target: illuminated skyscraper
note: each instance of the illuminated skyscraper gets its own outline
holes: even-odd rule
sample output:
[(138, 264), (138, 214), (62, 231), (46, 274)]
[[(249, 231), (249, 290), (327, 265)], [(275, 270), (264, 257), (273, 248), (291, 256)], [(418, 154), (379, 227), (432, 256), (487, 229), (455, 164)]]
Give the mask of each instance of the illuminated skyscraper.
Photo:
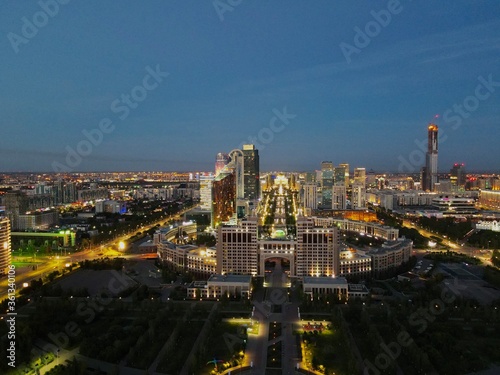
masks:
[(248, 200), (258, 200), (260, 196), (260, 179), (259, 154), (257, 150), (254, 145), (248, 144), (243, 145), (244, 171), (244, 198)]
[(434, 186), (438, 181), (438, 126), (431, 123), (428, 127), (428, 149), (426, 155), (426, 164), (422, 172), (422, 190), (427, 191), (434, 191)]
[(296, 225), (297, 229), (296, 260), (297, 276), (334, 276), (339, 274), (339, 230), (335, 225), (325, 226), (327, 225), (318, 226), (313, 218), (300, 217), (297, 221)]
[(341, 163), (340, 165), (339, 163), (339, 167), (343, 167), (345, 171), (345, 179), (344, 177), (345, 185), (346, 189), (347, 189), (350, 183), (350, 167), (348, 163)]
[(450, 177), (451, 187), (452, 191), (458, 192), (459, 191), (463, 191), (465, 188), (466, 178), (466, 174), (465, 167), (463, 163), (455, 163), (453, 167), (451, 168), (450, 173)]
[(360, 185), (364, 187), (366, 187), (366, 169), (364, 168), (355, 168), (354, 173), (354, 184)]
[(312, 210), (318, 209), (317, 208), (318, 204), (317, 199), (317, 192), (318, 188), (316, 183), (306, 183), (303, 187), (303, 198), (304, 208), (308, 208)]
[(231, 219), (236, 212), (236, 179), (234, 171), (223, 171), (215, 178), (212, 184), (212, 226), (216, 227), (222, 223)]
[(234, 274), (257, 275), (258, 259), (257, 231), (258, 221), (255, 217), (239, 221), (236, 225), (223, 225), (219, 226), (217, 234), (217, 274)]
[(340, 164), (339, 166), (334, 168), (334, 185), (340, 185), (345, 186), (346, 184), (346, 169), (345, 165), (341, 166)]
[(345, 185), (339, 185), (335, 184), (333, 187), (332, 204), (332, 209), (337, 210), (345, 210), (346, 208), (346, 189)]
[(230, 160), (229, 155), (225, 153), (218, 153), (216, 158), (215, 169), (215, 176), (219, 176), (218, 175), (229, 162)]
[(362, 184), (355, 183), (352, 187), (352, 192), (351, 203), (352, 209), (357, 210), (364, 209), (365, 207), (365, 200), (366, 190), (364, 185)]
[(6, 217), (0, 216), (0, 274), (5, 274), (8, 272), (8, 268), (11, 263), (11, 237), (10, 220)]
[(206, 174), (201, 174), (199, 178), (200, 178), (200, 205), (201, 209), (206, 210), (211, 210), (212, 206), (212, 185), (214, 178), (211, 172)]
[(333, 163), (330, 161), (323, 161), (321, 164), (321, 184), (322, 192), (321, 207), (330, 209), (332, 205), (332, 189), (334, 181), (334, 172)]

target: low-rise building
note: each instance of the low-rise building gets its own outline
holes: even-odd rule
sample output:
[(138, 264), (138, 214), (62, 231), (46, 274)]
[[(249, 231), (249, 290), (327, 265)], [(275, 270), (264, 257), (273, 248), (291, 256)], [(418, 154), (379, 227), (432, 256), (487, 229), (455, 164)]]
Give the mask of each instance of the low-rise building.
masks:
[(492, 210), (500, 210), (500, 190), (481, 190), (480, 193), (479, 200), (479, 204), (482, 208)]
[(439, 210), (443, 212), (444, 215), (454, 215), (458, 214), (465, 215), (471, 215), (477, 212), (477, 210), (475, 207), (475, 199), (470, 197), (459, 197), (444, 195), (434, 198), (432, 201), (432, 206)]
[(352, 276), (371, 276), (371, 269), (372, 260), (370, 256), (353, 251), (346, 250), (348, 251), (340, 251), (340, 260), (339, 275), (347, 277)]
[(369, 295), (369, 291), (367, 287), (363, 284), (353, 284), (349, 283), (348, 286), (348, 299), (358, 298), (363, 299), (367, 298)]
[(413, 243), (411, 240), (404, 238), (399, 238), (394, 241), (386, 241), (381, 247), (368, 251), (367, 255), (371, 256), (372, 260), (372, 271), (374, 274), (398, 267), (404, 263), (408, 262), (413, 248)]
[(195, 281), (190, 284), (187, 289), (187, 297), (193, 299), (219, 299), (223, 297), (230, 298), (250, 298), (251, 294), (251, 275), (213, 275), (206, 281)]
[(479, 221), (479, 222), (475, 224), (475, 228), (479, 230), (489, 230), (497, 232), (500, 232), (500, 222), (495, 220), (493, 221)]
[(348, 284), (346, 278), (342, 277), (303, 277), (303, 292), (311, 297), (315, 295), (320, 295), (333, 294), (342, 297), (347, 298), (348, 294)]
[(127, 211), (127, 206), (126, 202), (121, 201), (109, 200), (100, 200), (102, 201), (97, 201), (95, 204), (95, 210), (96, 214), (101, 213), (112, 213), (125, 214)]
[(24, 214), (20, 214), (18, 217), (18, 230), (22, 231), (27, 230), (48, 230), (52, 226), (58, 224), (59, 217), (58, 212), (54, 210), (49, 210), (51, 211), (32, 212)]

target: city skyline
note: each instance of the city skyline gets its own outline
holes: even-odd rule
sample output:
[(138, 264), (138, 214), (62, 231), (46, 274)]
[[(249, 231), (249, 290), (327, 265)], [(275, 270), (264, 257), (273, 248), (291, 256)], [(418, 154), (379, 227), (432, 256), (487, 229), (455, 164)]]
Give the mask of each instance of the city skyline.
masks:
[[(214, 155), (228, 145), (255, 143), (262, 159), (261, 170), (314, 170), (322, 160), (332, 160), (334, 164), (345, 162), (381, 172), (419, 172), (425, 158), (410, 171), (403, 164), (426, 138), (423, 130), (430, 121), (436, 122), (444, 139), (440, 139), (439, 171), (447, 171), (456, 162), (464, 162), (470, 171), (500, 171), (496, 137), (500, 109), (495, 104), (498, 97), (498, 52), (500, 24), (498, 5), (485, 3), (480, 7), (464, 0), (419, 5), (403, 1), (360, 5), (320, 3), (308, 8), (286, 2), (263, 4), (242, 3), (221, 14), (212, 2), (172, 4), (155, 3), (148, 7), (131, 3), (127, 8), (109, 4), (60, 4), (56, 12), (29, 37), (29, 26), (43, 10), (38, 3), (12, 3), (1, 15), (4, 40), (1, 44), (4, 112), (3, 136), (0, 142), (0, 171), (54, 171), (54, 162), (67, 166), (70, 171), (212, 170)], [(69, 167), (65, 161), (70, 147), (75, 151), (80, 143), (89, 139), (82, 131), (95, 135), (91, 150), (82, 149), (82, 158)], [(104, 128), (101, 138), (91, 131)], [(113, 124), (101, 124), (108, 117)], [(134, 15), (143, 14), (142, 21)]]

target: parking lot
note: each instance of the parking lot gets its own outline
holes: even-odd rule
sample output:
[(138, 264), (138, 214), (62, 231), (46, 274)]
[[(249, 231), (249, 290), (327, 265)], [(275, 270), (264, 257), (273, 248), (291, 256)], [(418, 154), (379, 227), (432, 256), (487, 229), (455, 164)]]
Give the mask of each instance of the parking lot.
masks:
[(417, 274), (425, 274), (432, 271), (434, 267), (434, 262), (430, 260), (424, 259), (423, 258), (418, 260), (416, 265), (415, 266), (411, 271)]

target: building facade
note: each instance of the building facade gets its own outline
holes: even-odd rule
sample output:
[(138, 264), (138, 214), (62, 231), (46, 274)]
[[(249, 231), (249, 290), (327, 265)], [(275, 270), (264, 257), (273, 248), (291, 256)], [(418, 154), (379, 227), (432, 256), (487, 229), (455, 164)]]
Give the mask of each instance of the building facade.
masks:
[(200, 209), (211, 211), (212, 207), (212, 187), (214, 176), (210, 173), (206, 174), (201, 174), (199, 178), (200, 178)]
[(6, 217), (0, 216), (0, 274), (6, 274), (11, 263), (11, 233), (10, 220)]
[(258, 275), (258, 262), (257, 251), (258, 247), (257, 240), (257, 229), (258, 223), (257, 218), (250, 218), (241, 220), (235, 225), (222, 225), (218, 227), (217, 238), (217, 274), (224, 274)]
[(346, 195), (347, 194), (345, 185), (335, 185), (333, 186), (332, 203), (332, 209), (335, 210), (346, 210), (347, 206)]
[(492, 210), (500, 210), (500, 190), (481, 190), (480, 193), (479, 200), (479, 204), (481, 208)]
[(332, 189), (334, 182), (334, 169), (332, 161), (323, 161), (321, 164), (321, 193), (322, 191), (321, 200), (321, 207), (329, 209), (332, 205)]
[(212, 226), (215, 227), (219, 225), (223, 222), (225, 222), (232, 218), (236, 213), (236, 185), (235, 174), (231, 172), (221, 172), (214, 180), (212, 186)]
[(254, 145), (243, 145), (244, 173), (244, 199), (251, 200), (258, 200), (260, 196), (260, 168), (259, 153)]
[(422, 185), (422, 190), (427, 191), (434, 191), (435, 185), (438, 181), (438, 126), (431, 123), (428, 127), (428, 146), (426, 156), (426, 163), (422, 175), (421, 179)]
[(48, 230), (52, 226), (58, 224), (59, 217), (58, 212), (54, 210), (49, 210), (51, 211), (36, 212), (24, 214), (19, 215), (19, 219), (18, 230), (22, 231), (29, 230)]
[(339, 271), (339, 250), (340, 248), (338, 230), (337, 226), (328, 224), (318, 225), (313, 218), (299, 217), (296, 225), (297, 229), (296, 242), (296, 276), (302, 277), (305, 276), (325, 276), (329, 277), (338, 275)]
[(318, 188), (316, 183), (306, 183), (303, 187), (303, 202), (304, 208), (308, 208), (309, 209), (314, 210), (318, 208), (318, 198), (317, 194)]

